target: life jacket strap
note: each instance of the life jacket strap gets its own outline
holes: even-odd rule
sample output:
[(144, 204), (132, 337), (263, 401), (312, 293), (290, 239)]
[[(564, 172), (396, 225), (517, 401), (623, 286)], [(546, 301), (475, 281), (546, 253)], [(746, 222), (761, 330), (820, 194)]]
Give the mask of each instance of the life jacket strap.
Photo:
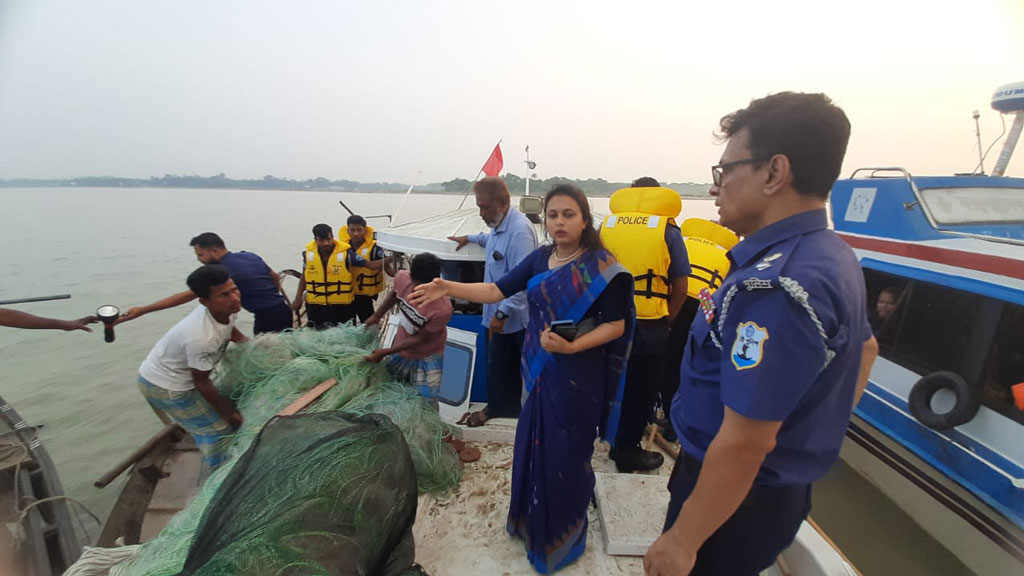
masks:
[(648, 273), (634, 276), (634, 282), (641, 283), (647, 282), (645, 288), (634, 288), (634, 295), (649, 298), (659, 298), (668, 299), (668, 292), (659, 292), (654, 290), (653, 282), (655, 278), (661, 279), (667, 287), (669, 283), (669, 279), (665, 276), (655, 273), (653, 269), (648, 269)]
[[(705, 283), (712, 289), (716, 289), (721, 286), (721, 284), (724, 278), (717, 269), (713, 269), (702, 266), (698, 264), (691, 263), (691, 272), (690, 277)], [(704, 272), (707, 276), (704, 277), (696, 273), (697, 271)]]

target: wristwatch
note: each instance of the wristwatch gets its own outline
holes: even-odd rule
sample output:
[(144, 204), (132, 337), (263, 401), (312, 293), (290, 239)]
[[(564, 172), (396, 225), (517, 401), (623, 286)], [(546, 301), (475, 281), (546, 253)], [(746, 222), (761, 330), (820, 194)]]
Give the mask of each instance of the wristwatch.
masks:
[(503, 321), (507, 319), (508, 315), (504, 312), (500, 310), (496, 312), (495, 316), (499, 321)]

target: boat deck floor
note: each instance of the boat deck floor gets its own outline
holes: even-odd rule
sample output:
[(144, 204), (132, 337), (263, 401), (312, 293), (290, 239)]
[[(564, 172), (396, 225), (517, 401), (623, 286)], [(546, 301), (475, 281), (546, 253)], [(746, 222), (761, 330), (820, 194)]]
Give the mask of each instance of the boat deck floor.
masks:
[[(421, 494), (414, 531), (418, 562), (433, 576), (472, 574), (530, 575), (537, 574), (528, 563), (522, 541), (509, 536), (504, 527), (509, 503), (515, 419), (493, 419), (484, 426), (472, 429), (460, 427), (467, 442), (479, 448), (482, 456), (478, 462), (464, 464), (461, 484), (445, 494)], [(163, 471), (166, 476), (158, 482), (146, 512), (140, 539), (143, 543), (155, 538), (174, 515), (186, 507), (198, 491), (200, 456), (198, 450), (176, 449), (165, 462)], [(603, 533), (597, 510), (591, 506), (589, 513), (590, 526), (586, 553), (575, 564), (559, 573), (568, 576), (587, 574), (602, 575), (643, 573), (641, 557), (609, 556), (604, 553)], [(616, 473), (614, 464), (607, 456), (608, 444), (597, 443), (592, 466), (597, 473)], [(667, 455), (667, 462), (660, 469), (644, 474), (665, 483), (672, 467)]]
[[(513, 447), (509, 442), (474, 442), (483, 455), (479, 461), (465, 465), (460, 485), (446, 494), (420, 496), (414, 533), (417, 561), (433, 576), (451, 576), (467, 574), (492, 574), (506, 576), (531, 576), (536, 574), (528, 562), (522, 541), (509, 535), (505, 528), (509, 503)], [(591, 506), (589, 510), (589, 527), (586, 551), (580, 559), (558, 573), (567, 576), (590, 574), (599, 576), (643, 573), (642, 557), (610, 556), (604, 553), (603, 532), (597, 509)], [(607, 456), (608, 445), (600, 442), (595, 449), (593, 468), (596, 473), (616, 473), (614, 464)], [(489, 433), (485, 431), (491, 423), (464, 434), (472, 442), (473, 435), (498, 433), (503, 423), (499, 420)], [(672, 464), (667, 463), (658, 470), (644, 474), (666, 483)], [(661, 507), (667, 504), (667, 491)]]
[(199, 490), (199, 481), (201, 465), (201, 453), (192, 445), (182, 449), (176, 449), (168, 457), (163, 466), (164, 477), (157, 483), (146, 511), (140, 534), (140, 541), (145, 542), (154, 539), (170, 521), (172, 517), (188, 505)]

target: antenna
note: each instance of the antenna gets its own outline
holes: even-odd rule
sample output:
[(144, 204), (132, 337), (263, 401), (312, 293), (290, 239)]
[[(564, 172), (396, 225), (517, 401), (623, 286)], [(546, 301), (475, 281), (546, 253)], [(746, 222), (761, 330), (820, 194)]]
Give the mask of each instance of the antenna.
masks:
[(525, 182), (525, 196), (529, 196), (529, 188), (531, 175), (532, 171), (536, 166), (536, 162), (531, 161), (529, 158), (529, 145), (525, 146), (526, 160), (523, 162), (527, 165), (527, 170)]
[(975, 123), (976, 130), (976, 134), (979, 158), (979, 168), (981, 176), (985, 174), (983, 162), (984, 162), (984, 156), (983, 154), (979, 120), (980, 116), (979, 110), (973, 110), (973, 119)]

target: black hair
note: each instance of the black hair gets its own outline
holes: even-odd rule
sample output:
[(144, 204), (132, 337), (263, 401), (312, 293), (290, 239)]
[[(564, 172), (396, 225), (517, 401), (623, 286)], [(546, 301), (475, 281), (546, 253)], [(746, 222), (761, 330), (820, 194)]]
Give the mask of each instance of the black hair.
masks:
[(419, 284), (431, 282), (434, 279), (439, 277), (441, 273), (441, 260), (435, 255), (431, 253), (420, 253), (413, 257), (410, 266), (410, 275), (415, 283)]
[(205, 232), (196, 236), (191, 239), (189, 245), (193, 247), (197, 246), (204, 249), (215, 248), (225, 248), (225, 245), (222, 239), (216, 234), (212, 232)]
[(231, 279), (230, 271), (226, 266), (212, 264), (202, 266), (198, 268), (189, 275), (186, 281), (189, 288), (194, 294), (200, 298), (208, 298), (212, 287), (218, 286), (225, 283)]
[(349, 225), (355, 225), (366, 226), (367, 222), (363, 216), (353, 214), (348, 217), (346, 224)]
[(896, 286), (888, 286), (880, 290), (878, 296), (880, 297), (883, 293), (887, 293), (891, 294), (894, 300), (898, 300), (901, 294), (900, 288)]
[(584, 192), (578, 187), (572, 184), (565, 183), (555, 185), (546, 195), (544, 201), (545, 216), (548, 204), (553, 197), (561, 195), (570, 197), (576, 202), (578, 206), (585, 223), (585, 227), (582, 233), (580, 242), (583, 247), (591, 251), (603, 249), (604, 247), (599, 234), (595, 228), (588, 200)]
[(850, 135), (850, 123), (845, 113), (824, 94), (782, 92), (751, 101), (748, 107), (725, 116), (720, 120), (721, 137), (727, 140), (745, 128), (749, 134), (749, 146), (752, 157), (767, 159), (780, 154), (788, 157), (793, 175), (793, 185), (797, 192), (803, 195), (827, 198), (833, 184), (839, 176)]
[(631, 183), (631, 187), (635, 188), (644, 187), (660, 187), (661, 185), (657, 180), (652, 177), (645, 176), (636, 179)]
[(315, 238), (320, 239), (326, 239), (333, 236), (333, 230), (329, 225), (321, 223), (316, 225), (312, 228), (312, 232)]

